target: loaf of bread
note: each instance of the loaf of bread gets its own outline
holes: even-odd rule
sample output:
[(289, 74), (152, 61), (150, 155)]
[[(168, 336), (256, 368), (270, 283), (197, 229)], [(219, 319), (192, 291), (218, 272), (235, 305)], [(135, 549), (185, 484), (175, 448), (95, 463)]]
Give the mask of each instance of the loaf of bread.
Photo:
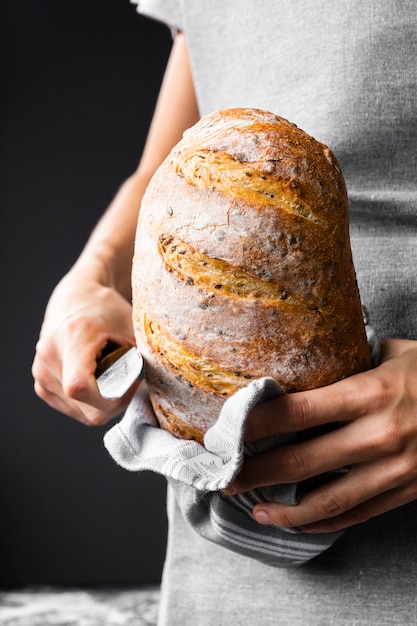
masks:
[(226, 398), (257, 377), (270, 376), (288, 393), (324, 386), (371, 367), (370, 358), (350, 246), (347, 193), (340, 167), (330, 149), (281, 117), (265, 111), (244, 108), (221, 110), (203, 118), (186, 133), (152, 178), (144, 197), (139, 217), (132, 274), (134, 323), (137, 345), (144, 358), (145, 372), (153, 407), (161, 426), (179, 437), (203, 441), (204, 433), (215, 421)]

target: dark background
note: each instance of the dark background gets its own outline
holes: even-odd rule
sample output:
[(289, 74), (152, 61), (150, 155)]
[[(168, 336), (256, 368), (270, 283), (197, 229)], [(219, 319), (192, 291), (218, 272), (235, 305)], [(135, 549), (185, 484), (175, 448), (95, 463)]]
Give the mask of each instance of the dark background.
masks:
[(1, 86), (1, 160), (0, 177), (1, 227), (1, 330), (0, 543), (0, 586), (51, 584), (117, 585), (154, 583), (160, 579), (166, 541), (165, 480), (153, 474), (131, 474), (117, 467), (103, 447), (102, 440), (106, 428), (88, 428), (52, 410), (35, 397), (30, 369), (43, 314), (51, 290), (76, 259), (91, 230), (124, 179), (136, 169), (171, 44), (169, 29), (138, 15), (128, 0), (2, 0), (0, 4)]

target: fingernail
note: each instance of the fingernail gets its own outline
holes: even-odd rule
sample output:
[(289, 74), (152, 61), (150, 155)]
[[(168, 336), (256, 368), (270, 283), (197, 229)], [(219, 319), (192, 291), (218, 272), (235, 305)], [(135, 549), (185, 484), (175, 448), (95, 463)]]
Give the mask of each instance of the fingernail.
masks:
[(263, 509), (257, 509), (254, 514), (256, 521), (257, 521), (261, 524), (267, 525), (271, 525), (272, 523), (268, 513)]
[(222, 490), (225, 495), (230, 496), (236, 495), (237, 491), (233, 486), (228, 486)]

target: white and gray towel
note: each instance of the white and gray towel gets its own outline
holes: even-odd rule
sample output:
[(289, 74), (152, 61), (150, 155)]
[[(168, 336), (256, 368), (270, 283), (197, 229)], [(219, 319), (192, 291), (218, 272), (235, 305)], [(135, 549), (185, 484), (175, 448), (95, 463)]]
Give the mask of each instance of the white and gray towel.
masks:
[(341, 533), (310, 535), (294, 529), (284, 529), (274, 526), (262, 526), (255, 521), (252, 515), (252, 509), (255, 504), (267, 500), (296, 505), (299, 496), (297, 484), (283, 485), (254, 490), (237, 496), (226, 496), (220, 490), (229, 485), (238, 474), (245, 456), (252, 455), (280, 445), (296, 442), (296, 435), (282, 435), (268, 438), (247, 446), (243, 443), (245, 421), (250, 411), (256, 404), (281, 393), (279, 385), (271, 378), (263, 378), (253, 381), (227, 400), (215, 425), (205, 434), (204, 447), (196, 442), (178, 439), (159, 427), (149, 400), (146, 383), (141, 384), (121, 421), (106, 434), (104, 440), (106, 448), (119, 465), (130, 471), (152, 470), (165, 476), (173, 487), (184, 517), (197, 533), (203, 537), (226, 548), (276, 567), (287, 567), (301, 564), (313, 558), (331, 546)]

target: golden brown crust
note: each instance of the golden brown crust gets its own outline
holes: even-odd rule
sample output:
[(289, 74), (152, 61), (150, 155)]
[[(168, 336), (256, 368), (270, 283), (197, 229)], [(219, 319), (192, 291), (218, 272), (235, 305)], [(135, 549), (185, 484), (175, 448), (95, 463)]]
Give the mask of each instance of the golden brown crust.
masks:
[(218, 395), (229, 396), (239, 389), (247, 385), (254, 376), (246, 372), (237, 370), (233, 371), (220, 367), (218, 363), (202, 357), (186, 348), (183, 342), (174, 340), (171, 336), (158, 325), (150, 320), (145, 313), (144, 318), (144, 324), (146, 336), (149, 346), (172, 371), (175, 375), (179, 375), (186, 379), (190, 385), (197, 386), (201, 389)]
[(324, 386), (371, 366), (349, 241), (348, 204), (344, 181), (337, 161), (328, 148), (282, 118), (266, 112), (250, 109), (232, 109), (208, 115), (186, 133), (153, 177), (143, 200), (137, 234), (132, 279), (135, 334), (143, 356), (154, 409), (161, 424), (179, 436), (201, 440), (206, 429), (214, 422), (226, 397), (255, 377), (270, 375), (288, 392)]
[(208, 150), (201, 150), (191, 154), (182, 155), (176, 167), (176, 172), (179, 176), (183, 176), (186, 182), (202, 189), (212, 188), (235, 199), (242, 199), (246, 202), (278, 207), (282, 210), (326, 227), (326, 225), (314, 212), (314, 208), (306, 203), (294, 193), (290, 182), (277, 179), (272, 173), (274, 167), (270, 164), (260, 171), (251, 164), (240, 162), (224, 151), (212, 152)]
[(175, 413), (166, 408), (160, 401), (157, 395), (152, 391), (151, 396), (152, 404), (155, 412), (158, 416), (158, 420), (161, 427), (168, 431), (176, 437), (189, 440), (194, 440), (202, 444), (204, 440), (204, 433), (203, 428), (194, 426), (189, 423), (184, 421)]

